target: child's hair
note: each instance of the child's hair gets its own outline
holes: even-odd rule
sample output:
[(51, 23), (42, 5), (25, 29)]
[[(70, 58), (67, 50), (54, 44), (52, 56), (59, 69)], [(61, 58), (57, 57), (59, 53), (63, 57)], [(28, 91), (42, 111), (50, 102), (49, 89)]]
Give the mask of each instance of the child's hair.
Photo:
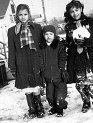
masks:
[(69, 22), (70, 20), (74, 20), (73, 19), (70, 14), (69, 11), (72, 7), (81, 8), (82, 8), (82, 14), (81, 12), (82, 16), (84, 13), (83, 12), (84, 6), (80, 1), (76, 0), (72, 0), (71, 2), (66, 5), (66, 12), (64, 13), (65, 21), (65, 22)]
[(27, 4), (20, 4), (17, 6), (15, 19), (16, 23), (20, 22), (18, 15), (19, 11), (22, 10), (26, 9), (28, 12), (29, 16), (29, 20), (33, 20), (31, 19), (31, 15), (29, 7)]

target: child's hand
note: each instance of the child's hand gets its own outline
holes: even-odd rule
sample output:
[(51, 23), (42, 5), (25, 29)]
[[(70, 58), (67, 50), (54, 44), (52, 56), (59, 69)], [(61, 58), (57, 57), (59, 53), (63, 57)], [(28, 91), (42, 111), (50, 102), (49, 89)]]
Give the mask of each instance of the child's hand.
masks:
[(66, 84), (69, 79), (69, 76), (66, 70), (62, 70), (61, 72), (62, 80), (63, 78), (65, 83), (66, 81)]

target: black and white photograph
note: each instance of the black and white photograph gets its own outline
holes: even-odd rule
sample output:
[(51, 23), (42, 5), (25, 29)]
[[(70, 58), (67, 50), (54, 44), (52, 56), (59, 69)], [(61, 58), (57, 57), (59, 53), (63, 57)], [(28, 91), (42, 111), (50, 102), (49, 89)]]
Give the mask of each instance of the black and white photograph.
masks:
[(0, 123), (93, 123), (93, 1), (91, 0), (0, 0)]

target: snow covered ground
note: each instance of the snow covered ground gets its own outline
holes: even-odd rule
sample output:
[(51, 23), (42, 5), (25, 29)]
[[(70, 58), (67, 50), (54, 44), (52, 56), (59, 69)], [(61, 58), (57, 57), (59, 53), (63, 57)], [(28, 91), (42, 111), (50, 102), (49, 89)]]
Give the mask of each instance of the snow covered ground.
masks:
[(63, 117), (56, 117), (55, 115), (49, 116), (48, 117), (47, 112), (49, 108), (48, 102), (45, 100), (45, 96), (42, 97), (42, 102), (44, 106), (45, 110), (45, 117), (43, 118), (25, 119), (24, 118), (24, 114), (27, 113), (28, 109), (28, 108), (24, 93), (20, 90), (16, 89), (14, 85), (15, 83), (15, 81), (14, 80), (9, 82), (9, 85), (6, 86), (0, 89), (0, 123), (92, 123), (93, 121), (93, 105), (91, 105), (91, 109), (86, 113), (82, 113), (81, 111), (82, 105), (82, 101), (79, 94), (75, 88), (75, 84), (68, 84), (68, 96), (66, 100), (68, 101), (68, 107), (65, 111), (64, 109), (64, 113)]

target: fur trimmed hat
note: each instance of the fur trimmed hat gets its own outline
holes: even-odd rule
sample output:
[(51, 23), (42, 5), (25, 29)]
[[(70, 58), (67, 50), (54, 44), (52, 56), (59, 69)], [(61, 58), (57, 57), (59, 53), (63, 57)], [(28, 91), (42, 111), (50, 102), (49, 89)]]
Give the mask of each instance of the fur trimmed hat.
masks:
[(47, 32), (53, 32), (55, 36), (56, 34), (56, 30), (54, 26), (52, 25), (46, 25), (48, 26), (44, 26), (43, 29), (43, 33), (45, 34)]

